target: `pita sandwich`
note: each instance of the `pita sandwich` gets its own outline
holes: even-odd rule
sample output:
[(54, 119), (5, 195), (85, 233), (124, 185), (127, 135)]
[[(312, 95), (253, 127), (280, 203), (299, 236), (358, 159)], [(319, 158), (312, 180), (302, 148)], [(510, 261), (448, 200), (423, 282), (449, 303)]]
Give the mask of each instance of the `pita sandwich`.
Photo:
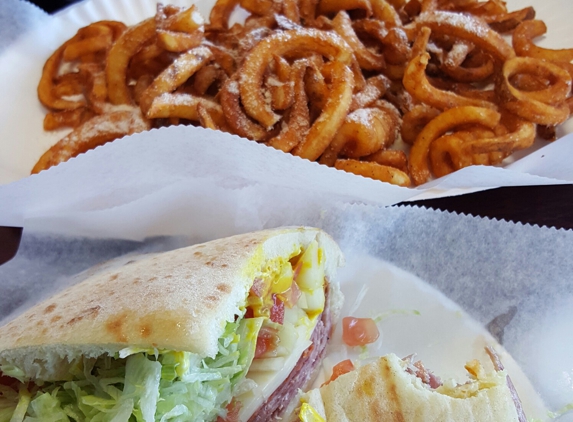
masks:
[(22, 314), (0, 329), (0, 421), (144, 421), (273, 421), (293, 411), (297, 389), (309, 387), (324, 355), (326, 342), (341, 307), (341, 295), (333, 278), (343, 259), (340, 249), (326, 233), (314, 228), (283, 228), (240, 235), (149, 256), (93, 275)]
[(419, 362), (413, 362), (411, 357), (402, 359), (393, 354), (387, 355), (343, 375), (317, 389), (312, 390), (303, 396), (301, 406), (298, 412), (298, 420), (305, 422), (449, 422), (457, 421), (492, 422), (527, 421), (514, 388), (494, 351), (490, 349), (488, 352), (494, 361), (495, 371), (487, 373), (477, 360), (467, 363), (466, 368), (470, 374), (470, 380), (461, 384), (453, 382), (443, 383)]

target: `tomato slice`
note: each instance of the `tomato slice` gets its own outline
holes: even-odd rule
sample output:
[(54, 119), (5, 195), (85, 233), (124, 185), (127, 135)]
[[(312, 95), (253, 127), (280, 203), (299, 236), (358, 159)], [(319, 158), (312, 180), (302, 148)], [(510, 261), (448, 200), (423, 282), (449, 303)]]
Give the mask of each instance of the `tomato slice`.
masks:
[(272, 294), (272, 299), (273, 303), (270, 312), (270, 320), (274, 322), (282, 325), (284, 321), (285, 306), (283, 301), (275, 294)]
[(261, 298), (265, 295), (267, 288), (264, 281), (260, 278), (256, 278), (253, 282), (253, 284), (249, 292), (258, 297)]
[(378, 339), (380, 334), (377, 326), (374, 320), (370, 318), (365, 318), (345, 317), (342, 322), (343, 324), (343, 342), (349, 346), (363, 346), (374, 342)]
[(255, 358), (260, 358), (266, 353), (270, 351), (274, 350), (278, 347), (279, 339), (277, 330), (273, 328), (267, 326), (263, 326), (260, 330), (257, 339), (255, 354)]
[(288, 308), (293, 308), (296, 304), (300, 298), (302, 293), (296, 282), (293, 281), (290, 288), (285, 292), (281, 294), (281, 297), (283, 297), (285, 304)]

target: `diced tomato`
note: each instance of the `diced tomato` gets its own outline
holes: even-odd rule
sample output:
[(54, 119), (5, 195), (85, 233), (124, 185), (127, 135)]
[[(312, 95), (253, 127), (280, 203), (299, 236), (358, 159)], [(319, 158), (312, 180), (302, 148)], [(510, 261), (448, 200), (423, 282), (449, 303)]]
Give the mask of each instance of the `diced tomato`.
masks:
[(351, 360), (350, 359), (346, 359), (346, 360), (340, 362), (333, 367), (333, 372), (331, 376), (330, 381), (335, 381), (338, 377), (354, 370), (355, 368)]
[(247, 307), (244, 317), (245, 318), (253, 318), (254, 316), (254, 312), (252, 308), (251, 307)]
[(343, 342), (349, 346), (361, 346), (375, 342), (379, 337), (380, 334), (377, 326), (374, 320), (370, 318), (365, 318), (345, 317), (343, 320)]
[(333, 367), (333, 371), (330, 379), (324, 383), (323, 382), (322, 386), (326, 385), (335, 380), (340, 376), (350, 372), (354, 370), (355, 368), (351, 360), (350, 359), (346, 359), (346, 360), (340, 362)]
[(226, 406), (227, 414), (225, 418), (222, 418), (220, 415), (215, 422), (239, 422), (239, 413), (242, 406), (241, 402), (236, 400), (233, 398), (231, 402)]
[(254, 281), (252, 286), (250, 290), (250, 293), (260, 298), (261, 298), (265, 295), (267, 287), (262, 279), (258, 278), (257, 277)]
[(255, 354), (255, 358), (260, 358), (266, 353), (276, 349), (278, 347), (279, 339), (277, 330), (271, 327), (263, 326), (259, 332), (257, 339)]
[(289, 308), (293, 308), (296, 304), (300, 298), (302, 293), (301, 292), (296, 282), (293, 281), (293, 282), (290, 288), (285, 292), (280, 295), (284, 298), (285, 305)]
[(284, 321), (285, 306), (283, 301), (275, 294), (272, 294), (272, 298), (273, 302), (272, 306), (270, 310), (270, 320), (274, 322), (282, 325)]

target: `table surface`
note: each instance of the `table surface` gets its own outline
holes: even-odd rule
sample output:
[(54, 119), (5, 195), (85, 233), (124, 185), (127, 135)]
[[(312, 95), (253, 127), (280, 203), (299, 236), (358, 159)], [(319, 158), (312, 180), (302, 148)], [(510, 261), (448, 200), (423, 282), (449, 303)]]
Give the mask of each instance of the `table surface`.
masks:
[[(555, 185), (553, 186), (534, 186), (501, 188), (460, 196), (412, 202), (397, 206), (412, 205), (488, 218), (504, 220), (512, 222), (565, 229), (573, 229), (573, 185)], [(22, 233), (22, 228), (0, 227), (0, 265), (13, 257), (17, 251)], [(36, 4), (48, 12), (52, 13), (74, 2), (74, 0), (31, 0)]]
[(413, 204), (430, 208), (520, 223), (565, 229), (573, 229), (573, 185), (565, 185), (505, 187), (466, 195), (413, 202)]

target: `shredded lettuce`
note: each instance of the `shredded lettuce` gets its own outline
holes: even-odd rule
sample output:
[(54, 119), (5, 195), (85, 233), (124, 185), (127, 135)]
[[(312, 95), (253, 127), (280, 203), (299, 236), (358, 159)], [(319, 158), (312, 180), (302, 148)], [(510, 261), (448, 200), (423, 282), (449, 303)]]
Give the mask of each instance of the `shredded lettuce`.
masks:
[(377, 323), (384, 321), (390, 317), (396, 315), (415, 315), (420, 316), (421, 314), (418, 310), (398, 309), (395, 309), (379, 314), (372, 319)]
[[(30, 403), (28, 410), (28, 414), (31, 416), (26, 416), (24, 420), (27, 422), (53, 422), (70, 421), (64, 410), (62, 409), (61, 404), (56, 397), (57, 392), (57, 390), (53, 390), (56, 394), (44, 393), (39, 393)], [(26, 414), (26, 409), (24, 409), (24, 414)]]
[(0, 384), (0, 422), (10, 422), (10, 420), (14, 414), (14, 410), (15, 410), (18, 403), (18, 392), (11, 388), (7, 386)]
[(573, 410), (573, 403), (569, 403), (556, 412), (548, 412), (548, 417), (552, 419), (555, 419)]
[[(27, 390), (22, 382), (20, 392), (0, 384), (0, 422), (84, 422), (154, 422), (211, 421), (224, 414), (226, 406), (234, 396), (254, 387), (244, 379), (254, 357), (257, 337), (264, 318), (248, 318), (236, 323), (228, 323), (224, 333), (219, 340), (219, 353), (213, 358), (202, 359), (194, 353), (152, 349), (130, 348), (123, 349), (117, 356), (103, 356), (96, 359), (82, 358), (72, 365), (72, 381), (47, 382), (40, 387), (36, 385)], [(2, 366), (0, 371), (23, 382), (23, 373), (19, 368)]]
[(22, 384), (18, 396), (13, 389), (2, 386), (2, 390), (0, 390), (0, 397), (6, 398), (4, 405), (0, 407), (3, 409), (0, 414), (0, 421), (21, 422), (24, 418), (31, 399), (31, 394)]
[(3, 365), (2, 368), (2, 373), (7, 376), (14, 378), (20, 381), (20, 382), (24, 382), (25, 380), (25, 376), (24, 371), (17, 367), (12, 365)]

